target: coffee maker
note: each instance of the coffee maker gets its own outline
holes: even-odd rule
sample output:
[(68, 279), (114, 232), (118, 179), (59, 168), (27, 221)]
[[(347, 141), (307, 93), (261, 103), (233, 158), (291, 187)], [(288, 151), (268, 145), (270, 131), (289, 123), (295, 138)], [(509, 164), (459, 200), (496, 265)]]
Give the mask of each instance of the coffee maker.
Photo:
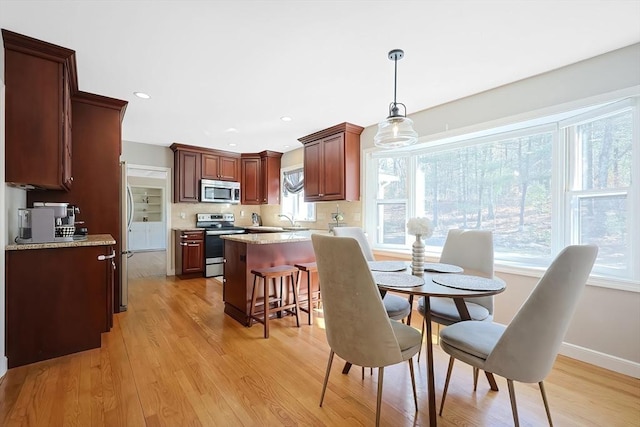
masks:
[(69, 203), (39, 202), (34, 202), (34, 208), (19, 209), (18, 213), (19, 217), (19, 232), (15, 243), (38, 243), (57, 242), (74, 241), (73, 237), (75, 232), (75, 207), (72, 207), (69, 213)]

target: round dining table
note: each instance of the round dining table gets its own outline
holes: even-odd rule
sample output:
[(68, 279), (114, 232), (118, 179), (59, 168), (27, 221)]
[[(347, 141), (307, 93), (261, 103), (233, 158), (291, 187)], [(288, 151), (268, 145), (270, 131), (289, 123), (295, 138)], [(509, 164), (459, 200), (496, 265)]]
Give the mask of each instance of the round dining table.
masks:
[[(437, 426), (433, 353), (432, 342), (432, 331), (430, 311), (430, 297), (447, 297), (453, 299), (462, 320), (471, 320), (464, 298), (468, 298), (495, 295), (503, 292), (506, 288), (505, 282), (498, 278), (488, 279), (474, 275), (474, 271), (468, 270), (463, 271), (465, 276), (472, 276), (459, 281), (462, 288), (452, 286), (458, 286), (454, 280), (443, 280), (444, 276), (440, 273), (433, 271), (425, 272), (423, 276), (415, 276), (411, 274), (411, 268), (401, 271), (397, 271), (393, 276), (388, 272), (380, 273), (376, 271), (371, 271), (380, 290), (409, 295), (411, 300), (415, 297), (424, 297), (425, 304), (426, 336), (425, 346), (427, 362), (427, 377), (429, 416), (430, 426)], [(492, 374), (486, 371), (486, 375), (492, 389), (497, 391), (497, 385)], [(423, 283), (416, 286), (415, 282), (418, 277), (423, 278)], [(448, 287), (436, 282), (449, 283)], [(343, 372), (348, 371), (347, 366)]]

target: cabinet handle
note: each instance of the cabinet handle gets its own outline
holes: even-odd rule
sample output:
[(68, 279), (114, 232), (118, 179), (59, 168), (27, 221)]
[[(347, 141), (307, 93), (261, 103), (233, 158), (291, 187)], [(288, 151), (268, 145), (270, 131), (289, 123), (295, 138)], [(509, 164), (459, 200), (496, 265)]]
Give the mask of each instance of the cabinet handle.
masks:
[(180, 246), (188, 246), (188, 243), (182, 243), (181, 241)]
[(189, 237), (186, 235), (181, 235), (180, 237), (183, 239), (184, 239)]
[(325, 195), (322, 193), (320, 193), (319, 196), (321, 196), (321, 197)]
[(115, 250), (112, 250), (112, 253), (109, 255), (100, 255), (96, 258), (100, 261), (103, 261), (109, 259), (115, 258)]

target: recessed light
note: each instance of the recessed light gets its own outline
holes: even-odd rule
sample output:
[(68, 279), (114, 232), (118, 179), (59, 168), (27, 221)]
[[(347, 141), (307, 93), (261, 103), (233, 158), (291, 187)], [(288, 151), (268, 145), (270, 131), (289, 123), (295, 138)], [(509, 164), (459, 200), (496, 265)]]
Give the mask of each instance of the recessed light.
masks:
[(282, 116), (280, 119), (285, 122), (289, 122), (292, 121), (292, 118), (288, 116)]
[(284, 145), (284, 148), (288, 148), (291, 146), (288, 145)]
[(145, 99), (149, 99), (152, 97), (146, 93), (142, 92), (134, 92), (134, 95), (140, 98)]
[(228, 144), (230, 147), (234, 147), (238, 145), (235, 143), (230, 143)]
[(223, 132), (232, 133), (236, 133), (239, 131), (235, 128), (231, 127), (227, 129)]

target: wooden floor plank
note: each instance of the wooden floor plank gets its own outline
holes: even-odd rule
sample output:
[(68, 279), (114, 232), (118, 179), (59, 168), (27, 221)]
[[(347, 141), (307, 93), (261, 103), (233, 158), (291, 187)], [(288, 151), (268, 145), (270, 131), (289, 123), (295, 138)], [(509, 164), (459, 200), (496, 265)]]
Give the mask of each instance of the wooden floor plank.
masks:
[[(247, 328), (223, 314), (222, 287), (219, 281), (204, 278), (184, 280), (154, 276), (130, 279), (128, 312), (116, 314), (112, 331), (103, 335), (101, 348), (9, 370), (0, 381), (0, 425), (79, 426), (265, 426), (288, 425), (311, 426), (370, 426), (375, 420), (377, 371), (362, 378), (358, 366), (347, 375), (341, 374), (342, 360), (335, 358), (323, 407), (318, 405), (329, 350), (326, 340), (321, 311), (317, 311), (312, 326), (307, 325), (304, 313), (299, 329), (291, 316), (270, 322), (270, 339), (262, 338), (262, 324)], [(615, 373), (564, 357), (559, 357), (545, 383), (555, 426), (640, 426), (640, 380)], [(483, 377), (474, 393), (471, 368), (459, 362), (455, 365), (443, 416), (438, 418), (439, 426), (509, 426), (513, 424), (506, 381), (497, 377), (500, 392), (491, 391)], [(415, 366), (420, 411), (415, 414), (407, 363), (386, 368), (381, 425), (386, 426), (415, 426), (428, 424), (425, 353)], [(546, 417), (537, 385), (515, 383), (522, 426), (546, 425)], [(449, 357), (436, 346), (434, 350), (437, 399), (439, 404)]]

